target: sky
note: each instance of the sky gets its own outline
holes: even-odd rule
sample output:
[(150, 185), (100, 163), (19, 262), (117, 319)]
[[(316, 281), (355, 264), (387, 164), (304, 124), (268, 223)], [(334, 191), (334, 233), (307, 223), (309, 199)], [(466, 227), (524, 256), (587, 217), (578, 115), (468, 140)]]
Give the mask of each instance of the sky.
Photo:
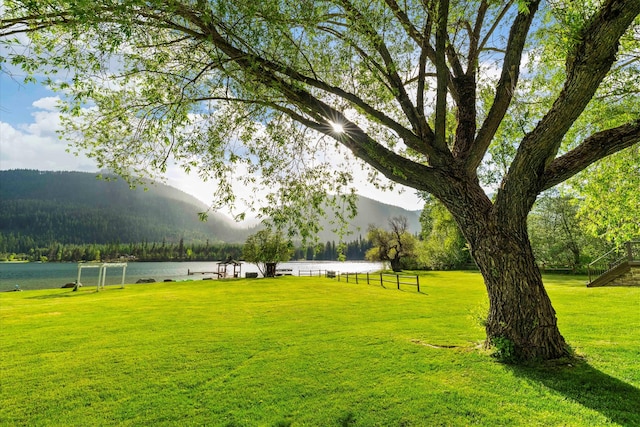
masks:
[[(57, 95), (45, 87), (34, 83), (24, 84), (19, 76), (12, 76), (0, 71), (0, 170), (25, 169), (97, 172), (98, 168), (94, 161), (83, 155), (77, 156), (67, 152), (68, 143), (59, 137), (60, 122), (56, 108)], [(413, 189), (399, 186), (392, 192), (385, 192), (377, 189), (366, 181), (366, 173), (354, 161), (355, 185), (359, 194), (385, 203), (402, 207), (409, 210), (418, 210), (422, 208), (422, 203)], [(211, 204), (215, 185), (202, 181), (195, 173), (187, 174), (176, 166), (171, 166), (165, 175), (167, 184), (175, 187), (197, 198), (206, 204)], [(239, 184), (234, 188), (241, 198), (246, 189)], [(246, 194), (247, 199), (252, 195)]]

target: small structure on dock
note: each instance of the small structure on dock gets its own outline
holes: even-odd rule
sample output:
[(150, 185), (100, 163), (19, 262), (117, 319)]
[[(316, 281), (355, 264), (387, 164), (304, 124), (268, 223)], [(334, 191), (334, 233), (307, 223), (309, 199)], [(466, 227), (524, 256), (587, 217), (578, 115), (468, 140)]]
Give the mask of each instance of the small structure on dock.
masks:
[[(231, 278), (229, 277), (237, 278), (241, 277), (241, 262), (229, 258), (225, 261), (217, 262), (217, 271), (192, 271), (188, 269), (188, 275), (211, 275), (216, 276), (220, 279), (225, 278)], [(211, 278), (206, 278), (202, 280), (210, 279)], [(231, 271), (231, 267), (233, 267), (232, 273)]]
[[(241, 277), (241, 262), (229, 258), (225, 261), (219, 262), (217, 263), (218, 273), (217, 273), (219, 278), (225, 278), (230, 277), (237, 278)], [(233, 267), (233, 271), (232, 276), (229, 270), (230, 265)]]

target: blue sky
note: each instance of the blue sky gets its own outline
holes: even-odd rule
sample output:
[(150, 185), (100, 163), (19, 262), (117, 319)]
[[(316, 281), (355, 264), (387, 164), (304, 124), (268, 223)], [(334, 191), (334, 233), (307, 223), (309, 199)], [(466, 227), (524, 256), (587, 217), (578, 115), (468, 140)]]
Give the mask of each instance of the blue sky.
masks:
[[(25, 85), (20, 76), (12, 77), (0, 71), (0, 170), (17, 169), (58, 170), (96, 172), (98, 169), (94, 161), (84, 156), (76, 156), (66, 152), (69, 143), (60, 139), (56, 131), (60, 130), (58, 114), (55, 108), (56, 94), (43, 86), (31, 83)], [(363, 172), (361, 177), (357, 177), (357, 186), (359, 194), (390, 204), (413, 210), (421, 209), (422, 204), (412, 189), (405, 189), (400, 195), (396, 192), (382, 192), (366, 182), (366, 176)], [(168, 169), (166, 176), (167, 183), (196, 197), (205, 203), (211, 203), (214, 186), (201, 181), (194, 172), (190, 175), (176, 167)], [(354, 173), (360, 173), (360, 167), (354, 163)]]
[(4, 73), (0, 73), (0, 170), (24, 168), (47, 170), (72, 170), (93, 171), (97, 169), (94, 163), (85, 157), (77, 157), (65, 152), (68, 143), (59, 139), (56, 132), (59, 128), (58, 114), (55, 108), (55, 94), (42, 85), (30, 84), (25, 85), (19, 76), (12, 77)]
[(52, 92), (43, 86), (34, 84), (26, 85), (17, 77), (12, 78), (4, 73), (0, 73), (0, 116), (3, 122), (14, 123), (27, 123), (30, 119), (30, 114), (33, 109), (32, 103), (38, 99), (50, 96), (54, 96)]

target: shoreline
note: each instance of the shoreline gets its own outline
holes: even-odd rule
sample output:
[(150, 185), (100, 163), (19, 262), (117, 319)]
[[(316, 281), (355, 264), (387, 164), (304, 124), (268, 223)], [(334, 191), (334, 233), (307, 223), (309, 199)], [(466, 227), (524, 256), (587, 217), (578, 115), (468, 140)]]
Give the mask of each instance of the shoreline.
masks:
[[(23, 291), (41, 289), (57, 289), (68, 283), (75, 282), (78, 277), (78, 263), (64, 262), (9, 262), (0, 264), (0, 292), (13, 291), (17, 284)], [(207, 277), (188, 275), (189, 271), (217, 271), (216, 262), (205, 261), (187, 262), (129, 262), (126, 271), (125, 283), (133, 284), (140, 279), (153, 279), (157, 282), (168, 280), (179, 282)], [(316, 276), (319, 270), (334, 270), (340, 272), (357, 272), (361, 273), (382, 270), (382, 263), (363, 261), (291, 261), (279, 265), (280, 269), (291, 270), (292, 275), (308, 275), (308, 271), (314, 271)], [(85, 287), (96, 287), (98, 280), (98, 268), (82, 269), (82, 276), (80, 280)], [(119, 285), (122, 280), (122, 272), (117, 269), (108, 269), (106, 277), (106, 286)], [(243, 262), (239, 277), (244, 278), (247, 273), (259, 272), (255, 264)]]

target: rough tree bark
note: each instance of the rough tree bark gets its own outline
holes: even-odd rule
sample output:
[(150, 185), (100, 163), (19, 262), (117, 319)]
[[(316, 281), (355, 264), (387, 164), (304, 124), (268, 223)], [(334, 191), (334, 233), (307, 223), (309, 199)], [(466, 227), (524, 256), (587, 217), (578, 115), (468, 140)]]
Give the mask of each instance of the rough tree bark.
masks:
[(475, 245), (472, 249), (474, 258), (483, 275), (489, 298), (490, 306), (486, 323), (487, 345), (492, 345), (503, 351), (500, 347), (509, 343), (511, 353), (503, 356), (517, 360), (554, 359), (569, 355), (569, 350), (558, 328), (555, 312), (543, 284), (541, 275), (533, 255), (524, 221), (517, 227), (521, 230), (515, 233), (492, 218), (484, 222), (484, 232), (475, 239)]
[(458, 224), (469, 244), (472, 256), (483, 276), (489, 299), (489, 310), (485, 325), (487, 337), (484, 345), (496, 347), (502, 357), (507, 361), (556, 359), (571, 355), (570, 350), (558, 328), (556, 315), (544, 286), (529, 240), (527, 228), (528, 208), (519, 209), (511, 204), (508, 211), (503, 211), (488, 198), (477, 183), (468, 178), (460, 177), (456, 183), (442, 188), (442, 199)]

